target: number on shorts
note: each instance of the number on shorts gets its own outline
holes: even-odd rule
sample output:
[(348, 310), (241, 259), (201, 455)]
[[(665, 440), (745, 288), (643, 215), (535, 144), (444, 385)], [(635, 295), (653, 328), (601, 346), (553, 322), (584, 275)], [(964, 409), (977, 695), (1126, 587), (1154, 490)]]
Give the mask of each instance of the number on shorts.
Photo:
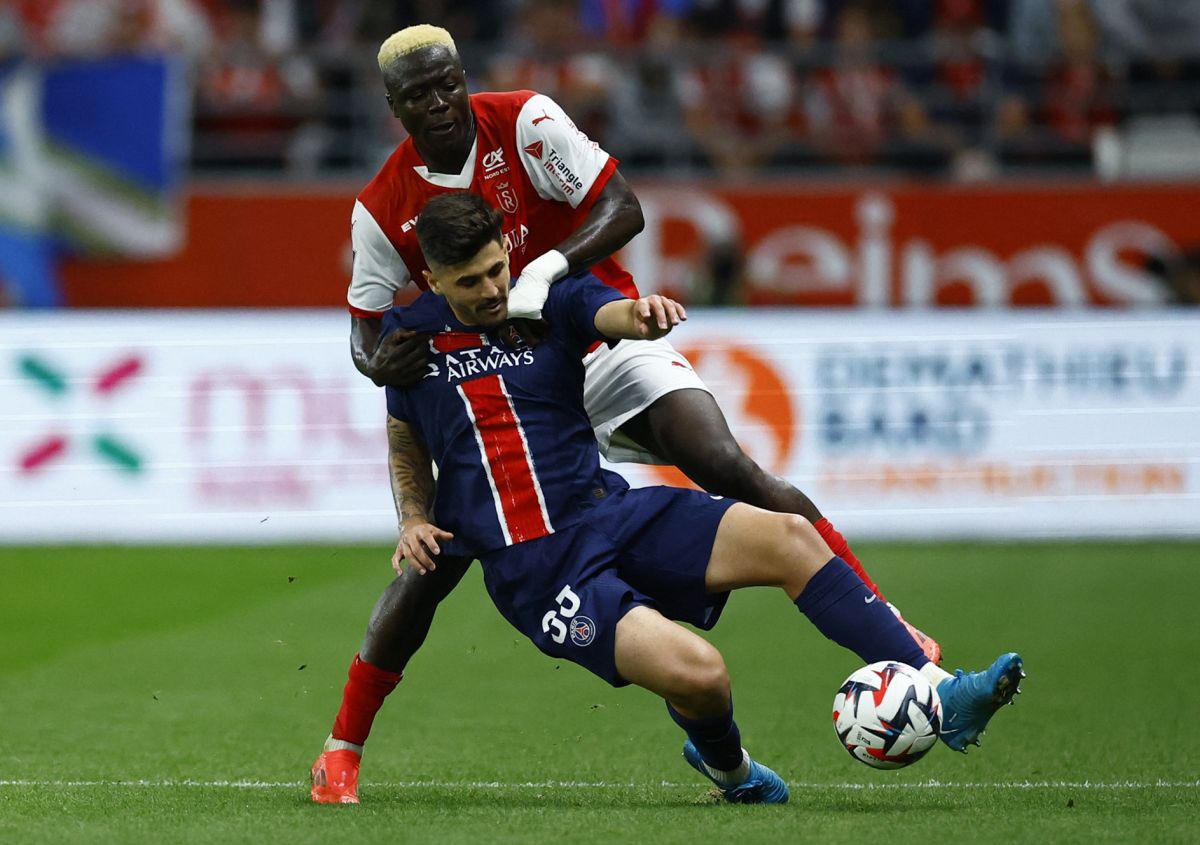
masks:
[(565, 641), (568, 628), (562, 620), (573, 618), (580, 608), (581, 602), (577, 594), (571, 589), (570, 585), (565, 585), (556, 598), (558, 609), (549, 611), (544, 615), (542, 622), (543, 632), (550, 634), (552, 640), (556, 643), (561, 644)]

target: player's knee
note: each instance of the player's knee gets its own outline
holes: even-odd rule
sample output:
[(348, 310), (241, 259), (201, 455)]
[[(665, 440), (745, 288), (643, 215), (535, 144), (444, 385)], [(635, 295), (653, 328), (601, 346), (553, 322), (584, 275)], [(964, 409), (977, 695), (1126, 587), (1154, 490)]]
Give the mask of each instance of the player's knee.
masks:
[(830, 559), (833, 554), (814, 526), (802, 516), (791, 514), (779, 514), (778, 518), (779, 528), (778, 558), (784, 583), (798, 589), (803, 587), (811, 576)]
[(822, 555), (828, 548), (814, 525), (802, 516), (794, 514), (780, 514), (782, 533), (785, 541), (792, 549), (799, 550), (806, 554)]
[(730, 685), (728, 670), (721, 654), (715, 647), (703, 640), (697, 638), (697, 642), (690, 647), (687, 654), (681, 655), (677, 662), (675, 684), (677, 695), (699, 705), (711, 703), (722, 704), (728, 700)]

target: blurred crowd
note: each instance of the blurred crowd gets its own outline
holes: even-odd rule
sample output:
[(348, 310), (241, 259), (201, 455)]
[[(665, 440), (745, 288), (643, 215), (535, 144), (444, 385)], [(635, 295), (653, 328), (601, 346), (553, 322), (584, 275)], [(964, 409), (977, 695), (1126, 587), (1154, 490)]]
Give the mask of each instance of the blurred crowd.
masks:
[(1110, 132), (1154, 120), (1200, 138), (1200, 0), (498, 0), (0, 0), (0, 57), (20, 53), (43, 58), (161, 52), (187, 57), (194, 86), (193, 167), (200, 172), (274, 168), (307, 174), (371, 170), (403, 135), (387, 114), (374, 61), (376, 45), (392, 31), (417, 21), (445, 25), (457, 38), (475, 90), (533, 88), (555, 97), (585, 130), (633, 170), (731, 174), (789, 171), (840, 172), (863, 165), (971, 179), (1029, 167), (1088, 168), (1099, 166)]

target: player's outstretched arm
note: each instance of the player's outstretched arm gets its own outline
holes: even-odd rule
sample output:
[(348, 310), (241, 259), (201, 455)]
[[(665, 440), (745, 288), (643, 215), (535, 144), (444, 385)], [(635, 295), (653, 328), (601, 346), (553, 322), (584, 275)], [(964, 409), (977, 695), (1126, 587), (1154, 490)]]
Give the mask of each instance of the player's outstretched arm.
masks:
[(637, 300), (621, 299), (607, 303), (598, 310), (594, 319), (596, 330), (606, 337), (614, 339), (656, 339), (664, 336), (687, 317), (684, 307), (674, 300), (658, 295), (650, 295)]
[(420, 380), (426, 372), (428, 353), (427, 336), (402, 329), (395, 330), (380, 342), (382, 318), (369, 318), (352, 315), (351, 340), (351, 357), (357, 370), (369, 378), (378, 386), (408, 386)]
[(427, 448), (409, 424), (390, 416), (387, 423), (389, 447), (389, 471), (400, 534), (400, 539), (392, 560), (393, 567), (399, 575), (405, 558), (421, 575), (436, 568), (434, 557), (441, 552), (439, 541), (452, 539), (452, 535), (429, 522), (429, 512), (436, 488), (431, 459)]

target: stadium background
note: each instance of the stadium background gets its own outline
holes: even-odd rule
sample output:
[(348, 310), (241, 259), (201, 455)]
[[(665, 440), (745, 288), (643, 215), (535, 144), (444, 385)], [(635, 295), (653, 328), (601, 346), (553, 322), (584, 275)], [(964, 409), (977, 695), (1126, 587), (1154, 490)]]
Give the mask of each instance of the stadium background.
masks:
[[(181, 839), (317, 839), (340, 824), (375, 839), (396, 811), (413, 837), (527, 839), (570, 820), (613, 838), (682, 835), (699, 824), (762, 839), (796, 831), (797, 817), (712, 816), (689, 803), (701, 791), (673, 761), (675, 737), (655, 707), (605, 690), (514, 642), (473, 576), (453, 598), (376, 730), (363, 793), (376, 807), (352, 821), (307, 814), (300, 777), (324, 734), (369, 605), (386, 579), (394, 525), (383, 460), (382, 399), (346, 358), (349, 212), (354, 194), (403, 135), (384, 107), (373, 54), (382, 37), (416, 20), (446, 24), (457, 36), (473, 90), (531, 87), (553, 96), (620, 164), (642, 201), (648, 227), (621, 255), (643, 289), (679, 296), (695, 314), (674, 338), (717, 394), (740, 440), (759, 461), (803, 487), (848, 534), (890, 596), (946, 643), (950, 662), (975, 665), (1010, 644), (1027, 652), (1033, 691), (974, 760), (931, 759), (888, 780), (848, 762), (827, 734), (827, 699), (855, 662), (809, 637), (780, 650), (807, 670), (802, 683), (753, 648), (755, 628), (795, 620), (757, 596), (736, 604), (717, 640), (738, 668), (739, 713), (803, 790), (807, 829), (839, 839), (886, 811), (900, 840), (919, 839), (924, 814), (955, 807), (992, 831), (1017, 816), (1032, 838), (1189, 839), (1184, 811), (1197, 803), (1197, 740), (1180, 713), (1114, 727), (1089, 706), (1114, 666), (1123, 680), (1104, 712), (1144, 713), (1146, 700), (1196, 700), (1175, 667), (1200, 651), (1189, 609), (1200, 596), (1200, 316), (1200, 4), (1189, 0), (555, 0), (377, 2), (350, 0), (0, 0), (0, 702), (9, 723), (1, 737), (0, 828), (16, 841), (128, 841), (169, 831)], [(448, 729), (415, 735), (404, 714), (435, 714)], [(667, 471), (623, 467), (636, 483), (681, 482)]]

